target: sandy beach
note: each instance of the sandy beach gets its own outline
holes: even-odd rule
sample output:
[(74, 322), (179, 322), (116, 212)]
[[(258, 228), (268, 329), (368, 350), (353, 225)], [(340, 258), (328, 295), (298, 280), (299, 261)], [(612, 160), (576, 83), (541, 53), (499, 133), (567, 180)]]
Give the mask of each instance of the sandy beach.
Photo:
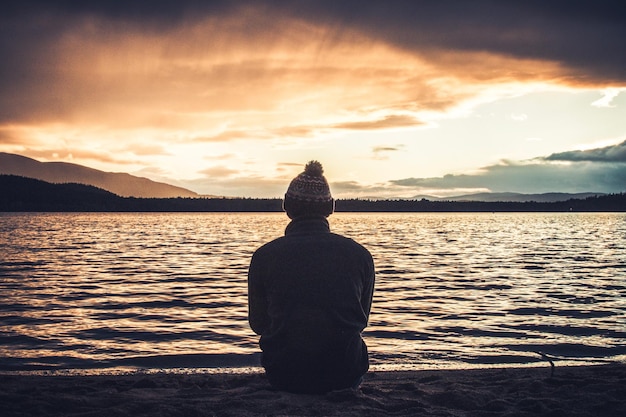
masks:
[(526, 368), (500, 368), (457, 370), (393, 371), (369, 371), (358, 391), (339, 391), (320, 396), (291, 394), (273, 390), (262, 373), (133, 373), (118, 375), (0, 375), (0, 416), (16, 416), (365, 416), (410, 415), (439, 416), (626, 416), (626, 364), (608, 364), (587, 366), (556, 366), (553, 375), (549, 366)]

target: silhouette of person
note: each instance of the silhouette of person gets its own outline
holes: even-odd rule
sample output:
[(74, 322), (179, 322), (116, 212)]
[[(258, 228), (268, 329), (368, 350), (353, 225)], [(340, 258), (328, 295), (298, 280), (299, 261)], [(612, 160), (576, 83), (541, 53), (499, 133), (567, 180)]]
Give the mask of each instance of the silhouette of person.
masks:
[(362, 330), (366, 327), (371, 308), (375, 277), (373, 258), (368, 250), (353, 240), (331, 232), (327, 218), (334, 210), (334, 202), (320, 162), (310, 161), (303, 172), (291, 181), (283, 202), (283, 208), (291, 221), (286, 228), (285, 235), (262, 246), (254, 254), (250, 264), (248, 277), (249, 323), (254, 332), (260, 336), (261, 362), (270, 384), (281, 390), (302, 393), (321, 393), (348, 388), (357, 388), (369, 366), (367, 348), (361, 336)]

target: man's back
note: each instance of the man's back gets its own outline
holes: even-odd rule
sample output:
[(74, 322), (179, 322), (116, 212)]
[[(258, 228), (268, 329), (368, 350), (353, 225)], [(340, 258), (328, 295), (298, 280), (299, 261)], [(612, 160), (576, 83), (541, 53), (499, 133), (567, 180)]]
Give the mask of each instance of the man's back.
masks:
[(263, 365), (270, 380), (274, 385), (291, 391), (322, 392), (354, 385), (368, 369), (367, 351), (360, 334), (367, 322), (371, 306), (374, 281), (374, 268), (371, 253), (353, 240), (331, 233), (324, 217), (295, 219), (289, 224), (285, 236), (260, 247), (252, 258), (249, 274), (250, 323), (253, 330), (261, 336), (260, 344), (263, 351)]

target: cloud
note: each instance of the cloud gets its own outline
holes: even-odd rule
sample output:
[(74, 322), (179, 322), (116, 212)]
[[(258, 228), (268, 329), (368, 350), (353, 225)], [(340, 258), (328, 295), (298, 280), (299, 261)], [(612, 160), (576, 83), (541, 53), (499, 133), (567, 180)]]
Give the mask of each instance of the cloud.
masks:
[[(392, 4), (376, 1), (256, 1), (143, 1), (127, 3), (107, 2), (23, 1), (9, 6), (0, 19), (0, 56), (4, 56), (0, 74), (0, 113), (3, 121), (84, 120), (96, 123), (108, 116), (108, 122), (123, 126), (186, 125), (192, 128), (207, 123), (207, 112), (275, 111), (284, 105), (303, 115), (326, 95), (337, 103), (319, 111), (360, 110), (365, 102), (379, 109), (444, 110), (479, 92), (457, 81), (466, 79), (479, 85), (490, 81), (525, 80), (603, 84), (625, 80), (626, 55), (620, 41), (626, 34), (623, 13), (615, 13), (618, 2), (603, 3), (604, 8), (587, 2), (526, 2), (514, 5), (494, 1), (430, 3), (397, 0)], [(414, 125), (419, 122), (403, 115), (372, 121), (369, 114), (361, 120), (337, 125), (358, 130)], [(232, 126), (236, 131), (247, 126)]]
[(622, 92), (626, 90), (622, 88), (608, 88), (603, 91), (603, 96), (599, 99), (591, 103), (592, 106), (602, 108), (602, 107), (609, 108), (616, 106), (611, 102)]
[(19, 130), (14, 127), (0, 127), (0, 145), (15, 145), (24, 144), (25, 141), (23, 136)]
[(600, 148), (582, 151), (571, 151), (556, 153), (544, 158), (549, 161), (578, 161), (601, 162), (609, 162), (626, 163), (626, 140), (621, 143), (616, 145)]
[[(138, 165), (142, 162), (136, 159), (126, 158), (119, 155), (114, 156), (106, 152), (86, 150), (78, 148), (41, 148), (33, 149), (27, 148), (18, 153), (21, 155), (40, 160), (44, 162), (52, 162), (59, 161), (71, 163), (76, 162), (76, 160), (86, 160), (97, 161), (104, 164), (123, 165)], [(85, 165), (81, 161), (80, 165)]]
[(378, 146), (373, 148), (373, 152), (377, 153), (380, 152), (392, 152), (401, 150), (402, 146), (403, 145), (399, 145), (394, 147), (390, 146)]
[(529, 193), (551, 192), (557, 190), (565, 192), (626, 192), (626, 140), (619, 144), (582, 151), (571, 151), (555, 153), (545, 157), (523, 162), (504, 161), (499, 164), (485, 167), (475, 174), (462, 174), (431, 178), (409, 178), (390, 181), (391, 185), (409, 188), (423, 193), (430, 190), (463, 189), (476, 189), (481, 188), (496, 192), (503, 192), (507, 191)]
[(291, 169), (294, 167), (300, 168), (304, 168), (304, 166), (302, 163), (294, 162), (279, 162), (278, 165), (277, 169)]
[(118, 20), (130, 23), (161, 28), (176, 24), (182, 21), (188, 20), (200, 15), (223, 13), (234, 8), (232, 2), (221, 0), (208, 0), (204, 1), (192, 0), (182, 0), (175, 2), (164, 0), (138, 0), (131, 2), (125, 2), (102, 0), (83, 2), (73, 2), (54, 0), (24, 0), (17, 2), (12, 2), (5, 6), (3, 15), (8, 19), (14, 19), (26, 15), (40, 14), (64, 17), (72, 16), (95, 17), (102, 17), (112, 20)]
[(132, 144), (125, 147), (124, 151), (140, 156), (168, 155), (170, 154), (163, 146), (155, 144)]
[[(217, 142), (227, 142), (237, 140), (246, 140), (250, 139), (257, 140), (280, 138), (310, 138), (320, 134), (328, 133), (335, 129), (344, 130), (357, 130), (361, 131), (370, 130), (381, 130), (402, 128), (422, 125), (424, 124), (411, 116), (405, 115), (392, 115), (381, 119), (361, 121), (355, 121), (332, 124), (326, 123), (323, 119), (318, 121), (318, 124), (302, 125), (269, 126), (265, 128), (261, 128), (252, 126), (248, 129), (236, 129), (228, 128), (218, 133), (211, 135), (197, 136), (193, 138), (193, 142), (202, 142), (206, 143)], [(369, 117), (367, 116), (361, 115), (361, 117)]]
[[(0, 123), (30, 125), (62, 121), (72, 125), (132, 131), (137, 129), (188, 130), (196, 132), (191, 141), (218, 142), (242, 138), (263, 139), (282, 134), (301, 136), (313, 135), (318, 129), (380, 129), (416, 125), (417, 121), (406, 115), (396, 115), (372, 121), (374, 113), (412, 110), (418, 100), (420, 107), (444, 109), (467, 95), (461, 90), (441, 95), (429, 83), (428, 76), (438, 72), (418, 58), (395, 50), (364, 35), (345, 32), (331, 43), (327, 42), (328, 28), (285, 17), (278, 26), (274, 23), (278, 17), (259, 7), (241, 13), (201, 14), (189, 20), (169, 23), (156, 31), (149, 25), (130, 25), (127, 19), (140, 19), (133, 13), (112, 17), (113, 11), (84, 6), (68, 15), (61, 13), (46, 15), (41, 10), (15, 21), (2, 17), (0, 53), (6, 58), (0, 72)], [(355, 119), (349, 123), (336, 123), (343, 119)], [(285, 119), (293, 123), (284, 127)]]
[(302, 1), (292, 9), (293, 13), (326, 22), (332, 20), (338, 25), (346, 25), (408, 50), (417, 51), (428, 49), (432, 50), (487, 51), (496, 54), (526, 59), (535, 59), (557, 62), (572, 69), (572, 75), (577, 74), (578, 82), (586, 82), (585, 77), (625, 81), (626, 54), (620, 40), (626, 37), (626, 16), (623, 12), (623, 4), (618, 0), (593, 3), (583, 1), (557, 2), (528, 1), (521, 3), (501, 2), (486, 0), (467, 2), (463, 1), (429, 2), (399, 1), (391, 3), (372, 1), (344, 1), (339, 5), (331, 0)]
[(389, 181), (391, 185), (412, 189), (415, 194), (439, 190), (453, 189), (460, 190), (473, 190), (480, 189), (495, 192), (541, 193), (558, 191), (565, 192), (603, 192), (610, 193), (626, 191), (626, 163), (597, 163), (589, 162), (549, 163), (538, 161), (523, 163), (504, 161), (499, 164), (486, 167), (476, 174), (449, 174), (442, 177), (424, 178), (409, 178)]
[(389, 158), (390, 153), (402, 151), (404, 149), (404, 145), (400, 144), (401, 145), (389, 146), (376, 146), (372, 148), (373, 155), (373, 159), (378, 160), (385, 160)]
[(528, 115), (524, 113), (513, 113), (508, 116), (511, 120), (515, 121), (520, 122), (526, 121), (528, 119)]
[(264, 132), (255, 131), (251, 130), (249, 131), (241, 129), (228, 129), (219, 133), (212, 135), (195, 136), (191, 141), (196, 142), (205, 143), (228, 142), (236, 140), (247, 139), (259, 139), (263, 137), (267, 137), (267, 134)]
[(413, 117), (406, 115), (391, 115), (381, 119), (370, 121), (347, 122), (334, 125), (333, 128), (356, 130), (369, 130), (384, 129), (408, 127), (424, 124)]
[(221, 166), (216, 166), (208, 168), (199, 171), (199, 173), (205, 175), (210, 178), (218, 177), (222, 178), (234, 176), (239, 173), (239, 171), (227, 167)]

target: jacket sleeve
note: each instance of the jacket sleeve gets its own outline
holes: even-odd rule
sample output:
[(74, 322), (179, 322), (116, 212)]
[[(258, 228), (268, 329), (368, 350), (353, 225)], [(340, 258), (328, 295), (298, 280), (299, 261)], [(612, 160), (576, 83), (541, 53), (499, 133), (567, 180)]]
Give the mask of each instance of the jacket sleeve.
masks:
[(266, 293), (260, 266), (255, 254), (252, 258), (248, 273), (248, 320), (251, 328), (256, 334), (260, 335), (266, 331), (269, 325), (268, 307)]
[(366, 316), (369, 320), (369, 315), (371, 311), (374, 290), (375, 280), (375, 270), (373, 260), (370, 253), (368, 257), (367, 266), (365, 272), (363, 287), (363, 291), (361, 299), (361, 303), (363, 310), (366, 314)]

